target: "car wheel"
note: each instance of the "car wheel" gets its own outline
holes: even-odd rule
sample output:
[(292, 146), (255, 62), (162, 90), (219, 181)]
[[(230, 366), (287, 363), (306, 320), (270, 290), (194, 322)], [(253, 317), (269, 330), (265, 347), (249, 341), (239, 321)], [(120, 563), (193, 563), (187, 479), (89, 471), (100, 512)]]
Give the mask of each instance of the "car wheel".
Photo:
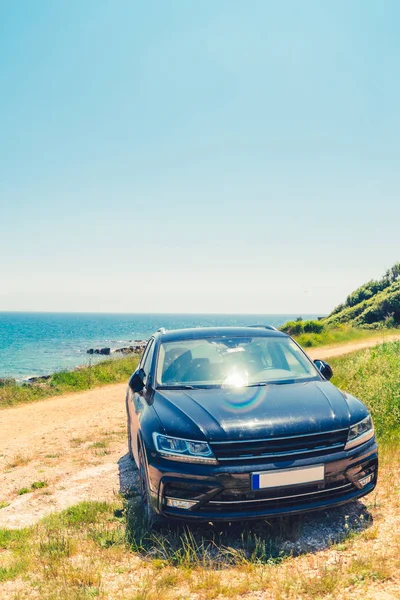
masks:
[(131, 460), (135, 462), (134, 456), (132, 448), (132, 438), (130, 420), (128, 405), (128, 397), (126, 400), (127, 426), (127, 430), (128, 444), (128, 450)]
[(130, 423), (129, 416), (128, 414), (127, 428), (128, 436), (128, 449), (129, 455), (132, 461), (135, 462), (134, 455), (132, 449), (132, 439)]
[(141, 445), (139, 444), (138, 452), (139, 458), (139, 483), (143, 509), (143, 515), (145, 523), (148, 527), (156, 527), (162, 525), (166, 521), (165, 517), (157, 514), (153, 507), (150, 496), (148, 476), (143, 451)]

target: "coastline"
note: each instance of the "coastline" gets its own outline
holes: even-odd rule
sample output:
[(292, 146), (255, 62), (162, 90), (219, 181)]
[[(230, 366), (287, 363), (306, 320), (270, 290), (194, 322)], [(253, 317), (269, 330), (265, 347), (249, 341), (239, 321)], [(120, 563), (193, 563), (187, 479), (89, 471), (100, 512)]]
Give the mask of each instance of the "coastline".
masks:
[(110, 348), (110, 355), (116, 348), (134, 345), (136, 340), (147, 340), (158, 328), (177, 329), (192, 327), (223, 326), (240, 326), (258, 323), (271, 324), (277, 327), (299, 315), (287, 314), (241, 315), (182, 314), (142, 314), (62, 313), (10, 313), (0, 312), (0, 378), (10, 377), (20, 380), (25, 380), (31, 377), (44, 376), (60, 371), (71, 370), (77, 367), (84, 367), (102, 360), (102, 356), (86, 354), (88, 349)]
[[(70, 369), (65, 369), (61, 368), (49, 373), (44, 374), (40, 373), (32, 373), (23, 377), (0, 376), (0, 386), (7, 382), (13, 382), (18, 385), (43, 383), (49, 380), (55, 375), (61, 373), (68, 373), (90, 369), (96, 365), (106, 361), (110, 362), (128, 356), (141, 356), (147, 343), (147, 340), (134, 340), (132, 345), (113, 348), (109, 347), (95, 348), (90, 348), (85, 352), (89, 357), (88, 364), (79, 364)], [(92, 362), (94, 358), (97, 362)]]
[(71, 371), (60, 371), (44, 377), (38, 377), (32, 382), (18, 382), (14, 379), (0, 379), (0, 409), (37, 401), (52, 397), (99, 388), (112, 384), (126, 383), (136, 368), (139, 361), (140, 355), (136, 354), (120, 357), (108, 358), (87, 367), (76, 368)]

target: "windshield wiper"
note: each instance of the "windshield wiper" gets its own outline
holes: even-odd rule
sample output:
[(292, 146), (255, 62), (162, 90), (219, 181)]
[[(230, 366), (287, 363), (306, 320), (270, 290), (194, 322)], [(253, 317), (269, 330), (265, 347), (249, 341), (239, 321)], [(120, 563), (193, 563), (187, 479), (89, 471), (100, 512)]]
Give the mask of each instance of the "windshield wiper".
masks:
[(221, 384), (205, 384), (193, 385), (180, 384), (176, 385), (161, 385), (157, 386), (157, 389), (166, 390), (172, 390), (176, 389), (180, 390), (185, 389), (195, 390), (200, 389), (204, 390), (205, 389), (217, 389), (221, 388)]
[(189, 390), (195, 389), (193, 386), (189, 385), (160, 385), (162, 386), (158, 386), (157, 389), (166, 390), (172, 390), (176, 389), (178, 390), (187, 389), (191, 389)]
[(265, 381), (253, 383), (246, 386), (247, 387), (256, 387), (270, 385), (280, 385), (294, 383), (299, 380), (293, 379), (277, 380)]

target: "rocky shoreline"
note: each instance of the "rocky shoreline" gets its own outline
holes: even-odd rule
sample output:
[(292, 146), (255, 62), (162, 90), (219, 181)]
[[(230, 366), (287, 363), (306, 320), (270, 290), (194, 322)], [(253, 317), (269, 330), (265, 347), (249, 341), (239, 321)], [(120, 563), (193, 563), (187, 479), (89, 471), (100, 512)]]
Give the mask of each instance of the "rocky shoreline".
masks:
[(147, 344), (147, 340), (134, 340), (134, 344), (132, 345), (122, 347), (113, 349), (109, 347), (97, 348), (91, 348), (87, 350), (87, 354), (93, 354), (110, 355), (115, 353), (128, 354), (136, 353), (137, 354), (141, 354), (144, 350), (144, 349)]
[[(92, 355), (100, 355), (109, 356), (115, 354), (129, 355), (132, 354), (142, 354), (147, 344), (147, 340), (134, 340), (131, 345), (117, 348), (106, 347), (100, 348), (89, 348), (85, 353)], [(28, 377), (22, 380), (18, 380), (23, 384), (42, 384), (50, 380), (53, 374), (41, 375)], [(3, 386), (14, 384), (17, 380), (13, 378), (1, 377), (0, 380), (0, 387), (5, 387)], [(85, 365), (81, 365), (76, 367), (72, 370), (77, 371), (87, 367)]]

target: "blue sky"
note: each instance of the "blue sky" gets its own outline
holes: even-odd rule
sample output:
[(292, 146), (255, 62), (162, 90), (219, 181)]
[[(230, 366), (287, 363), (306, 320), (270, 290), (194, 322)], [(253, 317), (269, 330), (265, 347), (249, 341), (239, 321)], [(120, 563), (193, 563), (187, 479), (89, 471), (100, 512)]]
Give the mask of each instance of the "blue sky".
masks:
[(18, 1), (0, 3), (0, 253), (1, 267), (0, 310), (163, 312), (327, 313), (358, 285), (381, 274), (400, 258), (400, 51), (399, 38), (400, 4), (395, 0), (322, 2), (318, 1), (154, 0), (141, 1), (69, 0)]

